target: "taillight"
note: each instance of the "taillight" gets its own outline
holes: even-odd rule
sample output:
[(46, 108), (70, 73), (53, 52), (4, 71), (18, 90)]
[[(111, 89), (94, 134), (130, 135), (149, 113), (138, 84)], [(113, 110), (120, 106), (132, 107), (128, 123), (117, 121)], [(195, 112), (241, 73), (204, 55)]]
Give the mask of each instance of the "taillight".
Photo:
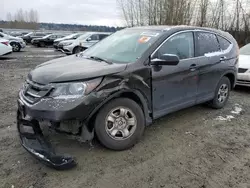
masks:
[(7, 42), (0, 42), (3, 44), (7, 46), (8, 46), (9, 43)]

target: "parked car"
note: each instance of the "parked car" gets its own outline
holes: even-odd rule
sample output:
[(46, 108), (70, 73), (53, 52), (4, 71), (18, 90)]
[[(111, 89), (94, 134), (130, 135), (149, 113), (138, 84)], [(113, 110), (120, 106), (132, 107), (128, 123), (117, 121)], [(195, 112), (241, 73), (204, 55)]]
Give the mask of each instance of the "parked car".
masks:
[(250, 86), (250, 44), (247, 44), (240, 49), (239, 54), (239, 67), (238, 72), (237, 85), (246, 86)]
[(21, 49), (26, 47), (26, 45), (22, 38), (16, 37), (11, 36), (4, 33), (0, 32), (0, 38), (4, 39), (9, 40), (9, 44), (12, 46), (13, 52), (19, 52)]
[(12, 46), (10, 46), (9, 41), (5, 39), (1, 39), (0, 37), (0, 56), (6, 55), (10, 53), (12, 53)]
[(48, 35), (47, 35), (41, 38), (36, 38), (32, 39), (31, 44), (32, 44), (39, 47), (52, 46), (54, 42), (54, 40), (60, 38), (65, 37), (65, 35), (61, 34), (50, 34)]
[(54, 41), (54, 48), (57, 49), (58, 49), (58, 46), (60, 42), (70, 40), (74, 40), (81, 36), (82, 35), (84, 34), (82, 33), (76, 33), (69, 35), (62, 38), (59, 38)]
[(21, 37), (26, 43), (31, 43), (32, 39), (39, 38), (43, 37), (51, 33), (34, 32), (31, 32)]
[(20, 31), (22, 32), (19, 31), (17, 32), (12, 32), (8, 33), (12, 36), (19, 37), (21, 37), (29, 33), (29, 32), (22, 31), (24, 32)]
[(68, 55), (75, 54), (85, 50), (98, 42), (103, 39), (110, 35), (110, 33), (94, 32), (87, 32), (79, 37), (75, 40), (69, 40), (60, 42), (58, 46), (61, 51)]
[(227, 103), (230, 93), (236, 82), (238, 65), (238, 44), (232, 36), (225, 32), (207, 28), (176, 26), (151, 26), (149, 27), (129, 28), (117, 32), (96, 44), (87, 50), (74, 56), (70, 56), (53, 60), (38, 66), (29, 73), (26, 83), (19, 93), (17, 122), (22, 145), (33, 155), (54, 168), (68, 168), (74, 166), (75, 162), (72, 157), (65, 157), (54, 153), (50, 146), (46, 145), (39, 125), (41, 120), (49, 122), (51, 127), (62, 132), (80, 136), (82, 140), (90, 140), (96, 135), (101, 143), (108, 148), (115, 150), (124, 150), (132, 147), (142, 136), (146, 126), (151, 124), (156, 119), (178, 110), (202, 103), (208, 102), (211, 107), (218, 109), (223, 108)]

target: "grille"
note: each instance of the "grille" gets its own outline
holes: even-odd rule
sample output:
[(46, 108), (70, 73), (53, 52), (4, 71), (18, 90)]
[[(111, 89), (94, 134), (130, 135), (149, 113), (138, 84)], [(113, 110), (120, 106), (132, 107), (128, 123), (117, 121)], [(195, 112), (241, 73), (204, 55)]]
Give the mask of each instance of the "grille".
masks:
[(22, 93), (23, 97), (25, 101), (31, 104), (33, 104), (37, 102), (43, 97), (47, 95), (51, 90), (53, 88), (50, 88), (44, 85), (38, 84), (29, 80), (28, 79), (24, 85)]
[(248, 69), (239, 68), (238, 71), (238, 73), (245, 73)]

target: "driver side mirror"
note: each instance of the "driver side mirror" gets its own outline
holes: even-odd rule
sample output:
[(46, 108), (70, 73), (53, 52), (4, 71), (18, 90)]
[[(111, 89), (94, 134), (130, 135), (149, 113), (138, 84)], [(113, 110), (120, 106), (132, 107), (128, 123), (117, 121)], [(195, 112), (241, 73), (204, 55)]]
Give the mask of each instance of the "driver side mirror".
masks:
[(164, 54), (163, 56), (162, 54), (160, 58), (155, 58), (151, 60), (151, 65), (161, 66), (168, 65), (178, 65), (178, 64), (180, 60), (178, 56), (173, 54)]
[(91, 38), (87, 38), (86, 41), (89, 41), (87, 42), (91, 41)]

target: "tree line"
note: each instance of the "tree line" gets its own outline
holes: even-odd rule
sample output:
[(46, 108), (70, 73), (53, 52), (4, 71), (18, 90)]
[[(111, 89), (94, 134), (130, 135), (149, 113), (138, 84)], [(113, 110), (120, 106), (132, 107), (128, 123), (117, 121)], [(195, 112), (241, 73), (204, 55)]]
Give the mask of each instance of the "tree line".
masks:
[(70, 24), (66, 24), (46, 23), (39, 23), (39, 15), (37, 11), (37, 10), (32, 9), (28, 10), (19, 9), (18, 11), (13, 14), (9, 13), (7, 13), (5, 22), (4, 20), (0, 21), (0, 28), (10, 28), (19, 29), (46, 30), (52, 30), (73, 31), (89, 31), (110, 32), (114, 32), (121, 29), (121, 27), (112, 27), (104, 26), (90, 25)]
[(250, 13), (249, 0), (116, 0), (122, 12), (124, 18), (128, 27), (148, 25), (191, 25), (205, 27), (210, 27), (227, 31), (234, 35), (234, 36), (238, 41), (240, 43), (245, 43), (245, 40), (248, 38), (250, 29)]
[(15, 28), (35, 29), (37, 29), (39, 28), (39, 23), (38, 25), (39, 18), (37, 10), (32, 9), (28, 10), (19, 9), (16, 13), (12, 14), (9, 12), (6, 17), (7, 23), (6, 21), (4, 27)]

